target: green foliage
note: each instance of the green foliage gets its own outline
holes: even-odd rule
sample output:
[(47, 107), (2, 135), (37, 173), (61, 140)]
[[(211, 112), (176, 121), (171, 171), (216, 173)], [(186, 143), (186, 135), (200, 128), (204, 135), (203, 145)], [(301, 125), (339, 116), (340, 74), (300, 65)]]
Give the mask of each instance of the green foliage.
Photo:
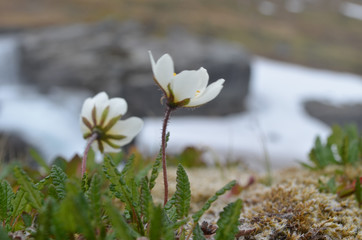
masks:
[(46, 161), (35, 149), (31, 148), (29, 149), (29, 153), (33, 159), (37, 162), (38, 165), (45, 169), (47, 173), (51, 170), (50, 169), (47, 163), (46, 162)]
[(107, 202), (106, 209), (106, 211), (114, 230), (116, 235), (118, 239), (132, 240), (139, 236), (139, 234), (132, 229), (127, 223), (123, 216), (121, 216), (118, 209), (113, 206), (111, 202)]
[[(159, 174), (159, 172), (162, 166), (162, 149), (161, 147), (158, 155), (159, 156), (157, 156), (152, 168), (151, 179), (150, 177), (149, 187), (151, 191), (155, 185), (156, 180)], [(166, 147), (169, 140), (169, 135), (170, 137), (169, 131), (166, 135)]]
[(361, 178), (357, 177), (355, 180), (355, 196), (357, 201), (360, 207), (362, 204), (362, 183)]
[[(202, 215), (220, 195), (231, 189), (235, 181), (229, 183), (208, 200), (203, 208), (193, 216), (189, 215), (191, 199), (190, 183), (185, 169), (180, 164), (177, 169), (176, 191), (165, 206), (160, 206), (154, 202), (151, 192), (161, 166), (160, 163), (155, 163), (152, 169), (145, 166), (141, 170), (133, 155), (126, 163), (121, 171), (117, 165), (111, 155), (105, 155), (102, 172), (100, 166), (95, 166), (93, 171), (81, 178), (73, 168), (79, 169), (80, 164), (79, 157), (74, 157), (69, 163), (60, 158), (50, 167), (45, 176), (35, 171), (25, 171), (18, 166), (14, 167), (13, 173), (16, 178), (9, 181), (3, 179), (0, 183), (0, 220), (2, 224), (0, 231), (0, 236), (7, 236), (7, 232), (13, 233), (17, 231), (30, 234), (27, 239), (45, 240), (52, 239), (60, 240), (67, 239), (82, 239), (97, 240), (120, 239), (136, 239), (143, 236), (149, 239), (186, 239), (191, 237), (195, 239), (205, 239), (203, 233), (198, 225), (198, 221)], [(117, 163), (122, 162), (117, 158)], [(15, 194), (13, 189), (17, 189)]]
[(202, 209), (196, 212), (192, 217), (193, 221), (196, 223), (200, 220), (201, 216), (211, 207), (211, 204), (217, 200), (219, 196), (223, 195), (226, 191), (230, 190), (236, 183), (235, 179), (227, 184), (222, 188), (216, 192), (213, 196), (209, 198), (202, 208)]
[(65, 181), (67, 178), (66, 174), (65, 174), (61, 168), (55, 165), (53, 165), (50, 171), (50, 176), (52, 180), (52, 182), (55, 188), (56, 192), (57, 195), (55, 196), (59, 199), (63, 199), (64, 198), (66, 194), (65, 189)]
[(320, 192), (335, 193), (337, 192), (337, 186), (335, 177), (333, 175), (333, 177), (329, 179), (327, 183), (323, 183), (319, 178), (319, 190)]
[(13, 209), (12, 213), (12, 217), (15, 217), (19, 215), (25, 208), (28, 201), (26, 199), (27, 193), (23, 190), (20, 187), (19, 189), (16, 193), (15, 197), (12, 202)]
[(332, 129), (332, 132), (328, 139), (326, 143), (322, 143), (320, 137), (316, 138), (314, 146), (310, 152), (309, 157), (310, 161), (314, 164), (310, 165), (303, 163), (301, 164), (309, 169), (318, 170), (325, 168), (330, 165), (340, 165), (344, 166), (349, 165), (355, 165), (362, 162), (362, 139), (355, 125), (349, 125), (342, 129), (340, 126), (335, 125)]
[(354, 125), (349, 125), (343, 128), (336, 125), (332, 127), (332, 132), (325, 144), (324, 145), (318, 136), (310, 153), (310, 160), (314, 165), (303, 164), (301, 165), (313, 170), (323, 170), (325, 167), (333, 165), (338, 167), (331, 175), (328, 181), (324, 182), (319, 179), (319, 190), (322, 192), (332, 193), (337, 194), (338, 197), (343, 198), (355, 194), (357, 202), (361, 205), (359, 190), (360, 185), (358, 180), (354, 179), (354, 177), (358, 179), (362, 178), (359, 174), (359, 176), (351, 176), (345, 169), (350, 166), (360, 168), (362, 161), (362, 138), (356, 126)]
[(185, 170), (184, 169), (180, 163), (178, 166), (177, 172), (177, 176), (176, 180), (177, 184), (176, 183), (175, 201), (176, 211), (179, 219), (183, 219), (182, 218), (187, 216), (189, 211), (191, 199), (191, 195), (190, 184), (188, 177)]
[(239, 218), (241, 211), (242, 206), (242, 202), (239, 198), (237, 201), (226, 206), (220, 214), (220, 218), (217, 222), (218, 228), (216, 232), (215, 239), (216, 240), (226, 240), (230, 239), (231, 240), (235, 238), (235, 236), (238, 232)]
[(206, 240), (206, 239), (203, 232), (202, 231), (198, 223), (197, 223), (193, 231), (193, 240)]
[(10, 238), (8, 237), (7, 230), (6, 232), (4, 228), (0, 226), (0, 239), (3, 240), (9, 240)]
[(26, 193), (26, 198), (29, 202), (34, 208), (39, 209), (41, 208), (43, 199), (42, 194), (37, 188), (30, 177), (19, 167), (17, 165), (14, 169), (14, 174), (18, 182)]
[(5, 180), (4, 180), (0, 182), (0, 221), (7, 221), (12, 211), (13, 206), (12, 204), (13, 198), (14, 200), (15, 195), (9, 183)]

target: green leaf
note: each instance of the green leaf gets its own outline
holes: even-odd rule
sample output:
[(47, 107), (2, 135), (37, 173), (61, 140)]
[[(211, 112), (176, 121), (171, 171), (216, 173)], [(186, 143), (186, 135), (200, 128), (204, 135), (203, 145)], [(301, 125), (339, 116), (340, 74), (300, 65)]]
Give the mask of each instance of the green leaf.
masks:
[(20, 187), (16, 193), (15, 197), (12, 202), (13, 209), (12, 213), (12, 217), (15, 217), (19, 215), (24, 209), (28, 202), (27, 197), (27, 193), (22, 189)]
[(14, 174), (18, 182), (22, 187), (23, 190), (27, 193), (26, 197), (29, 202), (34, 208), (39, 209), (41, 208), (42, 204), (42, 196), (41, 192), (37, 189), (33, 182), (30, 178), (20, 167), (16, 166), (14, 169)]
[(142, 233), (144, 228), (141, 221), (139, 208), (138, 207), (139, 202), (137, 185), (135, 185), (134, 179), (130, 179), (127, 184), (124, 178), (114, 165), (110, 156), (106, 155), (104, 159), (103, 168), (104, 173), (111, 183), (110, 188), (111, 192), (113, 192), (115, 196), (121, 200), (122, 202), (126, 203), (126, 207), (132, 212), (132, 217), (133, 221), (137, 223), (139, 231)]
[(85, 172), (83, 176), (82, 175), (81, 187), (83, 192), (87, 192), (89, 188), (89, 185), (88, 172)]
[[(161, 148), (157, 157), (154, 164), (153, 163), (152, 171), (149, 184), (149, 189), (152, 190), (156, 183), (156, 180), (158, 176), (162, 166), (162, 148)], [(167, 143), (169, 140), (169, 135), (170, 137), (169, 131), (166, 135), (166, 142), (165, 147), (167, 147)]]
[(318, 169), (322, 169), (327, 166), (331, 164), (338, 164), (339, 162), (335, 159), (331, 146), (327, 145), (323, 145), (319, 136), (315, 139), (315, 143), (314, 148), (310, 151), (309, 158), (314, 164), (314, 168)]
[(99, 175), (98, 174), (94, 174), (91, 181), (90, 186), (87, 192), (87, 196), (90, 207), (93, 217), (92, 219), (96, 221), (96, 222), (99, 227), (101, 220), (101, 210), (102, 212), (101, 205), (102, 205), (101, 200), (101, 192), (102, 194), (101, 187), (101, 179)]
[(338, 125), (333, 125), (332, 128), (332, 132), (330, 136), (328, 138), (327, 142), (329, 146), (332, 146), (334, 144), (338, 147), (342, 145), (343, 135), (344, 137), (343, 129)]
[(358, 139), (352, 139), (354, 140), (350, 141), (348, 155), (348, 163), (352, 164), (356, 164), (354, 163), (358, 162), (359, 148), (359, 143)]
[(52, 234), (52, 226), (54, 223), (55, 218), (54, 213), (54, 200), (50, 197), (45, 203), (40, 212), (37, 219), (37, 224), (36, 239), (39, 240), (47, 240)]
[(194, 223), (197, 223), (201, 217), (211, 206), (211, 204), (217, 200), (219, 196), (223, 195), (226, 191), (230, 190), (236, 183), (235, 179), (227, 184), (222, 188), (215, 193), (215, 195), (214, 195), (208, 199), (208, 200), (202, 208), (202, 209), (197, 212), (192, 216)]
[(206, 240), (206, 239), (203, 232), (200, 227), (198, 223), (197, 222), (196, 226), (193, 231), (193, 240)]
[(176, 186), (175, 199), (175, 204), (178, 217), (178, 219), (182, 219), (182, 218), (187, 216), (190, 206), (191, 196), (190, 183), (186, 172), (182, 166), (181, 164), (178, 165), (176, 182), (177, 182)]
[(234, 202), (235, 203), (230, 203), (230, 204), (226, 206), (220, 214), (220, 218), (217, 222), (218, 228), (215, 235), (215, 240), (231, 240), (235, 239), (235, 235), (238, 233), (239, 219), (242, 207), (242, 201), (239, 199)]
[(335, 179), (335, 177), (332, 177), (327, 183), (327, 188), (328, 192), (332, 193), (336, 193), (337, 191), (337, 187)]
[(11, 187), (9, 183), (5, 180), (4, 180), (0, 182), (0, 221), (5, 221), (9, 216), (11, 212), (13, 207), (12, 202), (15, 196), (14, 192), (13, 192)]
[(162, 239), (163, 226), (162, 221), (162, 209), (160, 206), (156, 206), (158, 207), (153, 208), (152, 211), (150, 223), (150, 232), (149, 239), (152, 240), (157, 240)]
[(108, 201), (106, 205), (106, 212), (109, 218), (114, 231), (118, 239), (129, 240), (133, 240), (140, 236), (139, 235), (139, 234), (132, 229), (126, 222), (124, 218), (119, 212), (119, 210), (114, 207), (111, 203), (111, 201)]
[(26, 228), (27, 227), (30, 227), (32, 223), (32, 216), (29, 214), (25, 212), (23, 212), (21, 216), (24, 224)]
[(150, 212), (152, 207), (153, 207), (153, 201), (151, 193), (148, 187), (148, 182), (146, 177), (144, 177), (144, 178), (141, 182), (140, 202), (141, 213), (143, 216), (145, 220), (143, 221), (148, 221)]
[(149, 189), (152, 190), (156, 183), (156, 180), (158, 176), (162, 166), (162, 155), (161, 151), (160, 151), (152, 167), (152, 170), (149, 185)]
[(57, 218), (62, 219), (61, 223), (64, 229), (69, 232), (72, 233), (78, 232), (84, 235), (84, 238), (90, 240), (95, 239), (95, 230), (94, 226), (91, 221), (90, 207), (78, 183), (67, 179), (66, 186), (66, 190), (67, 194), (60, 204), (58, 213), (57, 214)]
[(29, 153), (34, 160), (39, 164), (39, 166), (43, 167), (46, 171), (48, 174), (50, 169), (46, 161), (35, 149), (31, 148), (29, 150)]
[(166, 221), (169, 223), (167, 224), (172, 224), (176, 222), (178, 217), (175, 205), (175, 195), (173, 195), (168, 201), (164, 207)]
[(128, 159), (128, 160), (125, 165), (120, 174), (122, 176), (132, 175), (133, 174), (134, 176), (134, 172), (130, 170), (132, 170), (133, 169), (134, 171), (133, 167), (134, 159), (135, 159), (135, 155), (133, 153)]
[(53, 165), (50, 171), (50, 176), (52, 179), (53, 184), (55, 188), (57, 195), (57, 199), (62, 199), (64, 198), (66, 194), (65, 187), (65, 181), (67, 178), (67, 176), (59, 166)]
[(362, 204), (362, 186), (361, 179), (360, 177), (356, 177), (355, 190), (355, 195), (356, 199), (359, 204), (360, 207)]
[(0, 227), (0, 239), (3, 240), (10, 240), (10, 239), (6, 230), (1, 226)]

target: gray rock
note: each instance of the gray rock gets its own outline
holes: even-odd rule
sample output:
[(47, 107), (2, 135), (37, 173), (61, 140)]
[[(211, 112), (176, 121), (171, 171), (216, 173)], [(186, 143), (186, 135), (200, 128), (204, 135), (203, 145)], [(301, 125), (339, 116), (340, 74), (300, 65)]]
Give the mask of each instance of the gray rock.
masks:
[(305, 102), (304, 103), (304, 107), (307, 113), (312, 116), (320, 120), (330, 126), (337, 124), (344, 126), (348, 124), (356, 124), (361, 131), (362, 129), (362, 103), (358, 104), (345, 104), (340, 106), (336, 106), (325, 102), (310, 100)]
[(21, 162), (28, 166), (35, 168), (37, 164), (30, 154), (29, 151), (30, 148), (34, 148), (28, 143), (24, 140), (18, 134), (14, 133), (1, 133), (0, 131), (0, 160), (6, 163), (17, 161), (17, 162)]
[(197, 69), (202, 66), (208, 70), (211, 82), (223, 77), (226, 81), (223, 90), (217, 99), (201, 107), (196, 111), (178, 111), (183, 114), (221, 115), (244, 111), (244, 100), (248, 92), (250, 77), (250, 56), (243, 48), (237, 45), (210, 38), (193, 36), (182, 30), (176, 29), (163, 38), (158, 38), (152, 35), (146, 27), (135, 22), (120, 23), (109, 21), (91, 25), (77, 25), (46, 29), (33, 30), (20, 34), (21, 57), (21, 72), (25, 80), (29, 83), (36, 84), (46, 91), (55, 86), (88, 89), (95, 93), (105, 90), (111, 97), (118, 96), (124, 97), (128, 101), (130, 114), (141, 116), (157, 116), (163, 114), (163, 109), (160, 105), (161, 92), (153, 81), (151, 66), (148, 55), (150, 49), (157, 60), (163, 53), (169, 53), (173, 58), (177, 72), (187, 69)]

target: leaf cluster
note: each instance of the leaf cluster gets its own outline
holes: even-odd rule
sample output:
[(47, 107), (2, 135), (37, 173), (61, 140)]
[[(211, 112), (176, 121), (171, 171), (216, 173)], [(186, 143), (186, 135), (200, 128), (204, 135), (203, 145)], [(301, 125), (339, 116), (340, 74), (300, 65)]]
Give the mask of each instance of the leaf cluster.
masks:
[(302, 165), (310, 169), (315, 170), (319, 170), (323, 169), (328, 166), (333, 165), (345, 166), (346, 165), (356, 165), (362, 163), (362, 138), (356, 126), (354, 125), (348, 125), (344, 128), (337, 125), (332, 127), (332, 132), (328, 138), (326, 143), (323, 143), (320, 137), (318, 136), (315, 141), (314, 146), (311, 150), (309, 154), (309, 159), (312, 163), (311, 165), (302, 163)]
[[(22, 236), (22, 239), (93, 239), (97, 240), (120, 239), (136, 239), (144, 237), (146, 239), (205, 239), (204, 233), (198, 224), (201, 217), (218, 197), (235, 186), (235, 181), (230, 182), (212, 196), (198, 212), (190, 214), (191, 194), (190, 183), (186, 171), (180, 163), (177, 168), (176, 191), (164, 207), (154, 202), (152, 191), (161, 168), (161, 157), (159, 156), (151, 167), (140, 168), (135, 158), (131, 156), (121, 169), (118, 156), (105, 155), (102, 167), (94, 163), (90, 173), (81, 179), (77, 177), (80, 163), (79, 159), (66, 162), (59, 160), (50, 167), (41, 164), (46, 175), (30, 173), (17, 165), (13, 169), (13, 176), (9, 177), (11, 184), (5, 179), (0, 180), (0, 239), (14, 239), (18, 236)], [(233, 239), (239, 223), (238, 219), (241, 211), (241, 199), (227, 206), (221, 215), (215, 235), (220, 239)]]
[(362, 205), (362, 193), (361, 189), (362, 181), (362, 176), (351, 176), (346, 172), (345, 168), (349, 166), (360, 168), (362, 163), (362, 137), (355, 125), (348, 125), (343, 128), (337, 125), (332, 127), (332, 132), (328, 138), (326, 143), (322, 143), (320, 137), (316, 138), (314, 146), (310, 152), (309, 158), (313, 165), (302, 163), (302, 165), (312, 170), (322, 170), (329, 166), (336, 166), (338, 167), (330, 177), (328, 181), (323, 181), (319, 179), (319, 189), (321, 192), (325, 192), (337, 194), (341, 198), (349, 196), (354, 194), (357, 201), (360, 206)]

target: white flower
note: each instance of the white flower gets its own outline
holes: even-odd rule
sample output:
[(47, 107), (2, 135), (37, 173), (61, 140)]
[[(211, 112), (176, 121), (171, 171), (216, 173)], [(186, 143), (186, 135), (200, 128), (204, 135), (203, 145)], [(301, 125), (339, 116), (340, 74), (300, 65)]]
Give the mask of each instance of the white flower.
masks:
[(206, 103), (214, 99), (220, 92), (223, 87), (224, 79), (221, 79), (207, 86), (209, 77), (207, 70), (201, 67), (199, 70), (186, 70), (179, 73), (180, 74), (175, 74), (173, 61), (169, 54), (165, 54), (156, 62), (155, 62), (151, 52), (149, 51), (154, 77), (154, 79), (163, 91), (167, 99), (167, 103), (171, 108), (182, 107), (196, 107)]
[(122, 98), (115, 98), (109, 99), (107, 94), (104, 91), (91, 98), (86, 99), (81, 110), (81, 119), (80, 123), (84, 138), (86, 139), (90, 138), (95, 133), (97, 133), (97, 137), (95, 142), (91, 145), (94, 149), (98, 149), (102, 152), (115, 152), (119, 151), (121, 146), (128, 144), (139, 133), (143, 126), (143, 122), (140, 118), (132, 117), (125, 120), (119, 120), (127, 111), (127, 102)]

